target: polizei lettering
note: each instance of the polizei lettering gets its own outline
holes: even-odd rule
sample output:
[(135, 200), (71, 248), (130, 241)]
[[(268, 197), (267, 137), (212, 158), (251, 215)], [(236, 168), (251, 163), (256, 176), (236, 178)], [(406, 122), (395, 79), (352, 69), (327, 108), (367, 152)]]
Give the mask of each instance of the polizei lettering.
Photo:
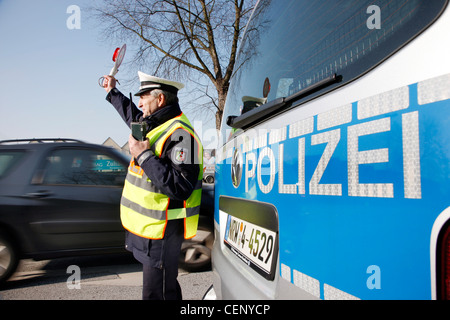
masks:
[(277, 129), (249, 130), (240, 134), (226, 148), (224, 156), (229, 158), (230, 148), (241, 148), (243, 156), (243, 182), (240, 187), (245, 188), (246, 193), (255, 192), (254, 187), (266, 195), (276, 190), (280, 194), (314, 195), (389, 198), (396, 196), (411, 199), (421, 199), (419, 117), (419, 111), (409, 110), (409, 87), (404, 87), (337, 108), (322, 114), (301, 120)]

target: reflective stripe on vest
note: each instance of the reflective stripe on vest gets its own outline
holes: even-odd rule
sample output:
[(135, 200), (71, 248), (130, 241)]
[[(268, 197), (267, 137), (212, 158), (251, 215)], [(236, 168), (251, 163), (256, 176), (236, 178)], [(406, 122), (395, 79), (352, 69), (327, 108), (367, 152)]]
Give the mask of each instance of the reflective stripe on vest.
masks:
[(197, 141), (198, 149), (199, 173), (198, 180), (190, 197), (184, 202), (184, 206), (180, 208), (168, 209), (170, 200), (168, 196), (162, 193), (150, 180), (139, 166), (135, 164), (133, 159), (130, 163), (121, 201), (121, 218), (123, 226), (128, 230), (133, 233), (146, 238), (155, 239), (160, 239), (164, 237), (164, 233), (167, 220), (178, 219), (184, 219), (184, 237), (187, 239), (194, 237), (197, 231), (198, 217), (200, 209), (202, 180), (202, 145), (195, 132), (192, 128), (188, 119), (183, 114), (170, 120), (159, 126), (148, 133), (147, 137), (150, 143), (150, 148), (156, 156), (160, 157), (165, 143), (175, 130), (182, 129), (186, 131)]

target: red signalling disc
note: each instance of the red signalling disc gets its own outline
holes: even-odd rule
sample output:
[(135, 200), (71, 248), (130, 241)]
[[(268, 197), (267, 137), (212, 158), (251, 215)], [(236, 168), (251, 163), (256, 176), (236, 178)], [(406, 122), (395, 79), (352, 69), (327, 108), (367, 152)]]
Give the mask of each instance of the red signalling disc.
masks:
[(112, 59), (114, 62), (115, 62), (118, 56), (120, 49), (121, 48), (117, 47), (114, 52)]

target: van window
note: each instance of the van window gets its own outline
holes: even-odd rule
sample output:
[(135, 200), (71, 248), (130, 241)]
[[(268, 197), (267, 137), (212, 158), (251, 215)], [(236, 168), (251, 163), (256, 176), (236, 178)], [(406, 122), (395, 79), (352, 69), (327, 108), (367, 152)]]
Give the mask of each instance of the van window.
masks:
[[(230, 86), (222, 123), (222, 136), (226, 138), (235, 130), (225, 123), (229, 115), (237, 116), (281, 97), (288, 97), (334, 75), (338, 75), (339, 81), (299, 101), (304, 101), (353, 80), (376, 66), (400, 48), (434, 21), (446, 5), (446, 1), (394, 0), (367, 1), (355, 0), (332, 1), (324, 0), (313, 1), (301, 0), (280, 2), (269, 0), (261, 0), (254, 12), (246, 30), (236, 65), (237, 71)], [(254, 100), (250, 107), (245, 107), (250, 100)], [(252, 111), (257, 119), (259, 113)]]

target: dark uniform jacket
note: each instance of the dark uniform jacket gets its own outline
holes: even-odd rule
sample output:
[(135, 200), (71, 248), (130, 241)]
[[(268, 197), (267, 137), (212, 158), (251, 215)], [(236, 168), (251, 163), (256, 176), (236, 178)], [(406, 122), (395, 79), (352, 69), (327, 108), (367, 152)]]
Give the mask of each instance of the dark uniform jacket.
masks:
[[(160, 157), (155, 156), (151, 151), (144, 151), (136, 160), (147, 176), (160, 190), (170, 198), (169, 208), (174, 208), (183, 207), (183, 201), (190, 197), (198, 181), (199, 172), (200, 168), (198, 164), (197, 151), (198, 146), (184, 130), (177, 130), (174, 132), (181, 131), (177, 134), (173, 134), (169, 137), (164, 146)], [(106, 98), (116, 109), (122, 118), (129, 125), (133, 120), (131, 115), (136, 114), (138, 118), (142, 118), (142, 112), (125, 96), (118, 89), (113, 88), (108, 94)], [(160, 263), (149, 257), (150, 248), (152, 240), (137, 236), (127, 231), (126, 244), (126, 248), (133, 253), (137, 260), (143, 263), (154, 262), (155, 264)], [(164, 107), (153, 114), (142, 120), (147, 122), (150, 131), (151, 130), (182, 113), (178, 104), (173, 104)], [(189, 150), (190, 158), (181, 163), (175, 159), (175, 147), (181, 147)], [(131, 108), (135, 108), (134, 113), (132, 113)]]

